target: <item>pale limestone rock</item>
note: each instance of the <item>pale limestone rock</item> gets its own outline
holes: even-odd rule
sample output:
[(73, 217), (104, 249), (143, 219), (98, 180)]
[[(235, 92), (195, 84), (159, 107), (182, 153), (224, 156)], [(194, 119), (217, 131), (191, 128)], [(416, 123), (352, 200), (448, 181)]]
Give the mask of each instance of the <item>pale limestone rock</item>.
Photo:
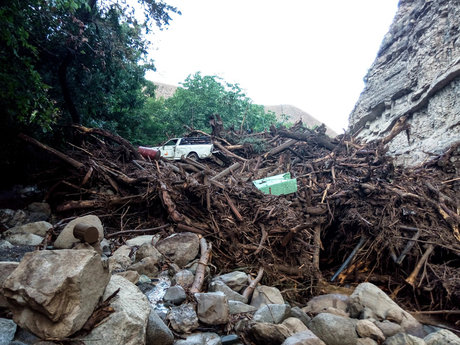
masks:
[(73, 236), (73, 230), (76, 224), (83, 223), (92, 226), (96, 227), (99, 233), (99, 237), (98, 240), (101, 241), (104, 236), (104, 232), (102, 224), (100, 220), (97, 216), (91, 215), (86, 215), (88, 216), (79, 217), (73, 220), (66, 225), (59, 235), (54, 243), (54, 247), (60, 249), (70, 249), (76, 243), (81, 241)]
[(0, 307), (7, 307), (7, 302), (3, 294), (3, 284), (10, 274), (18, 267), (19, 263), (20, 262), (15, 262), (4, 261), (0, 262)]
[(27, 253), (19, 265), (9, 276), (3, 284), (4, 294), (10, 306), (15, 322), (22, 327), (43, 338), (53, 337), (58, 338), (65, 338), (81, 328), (93, 311), (110, 278), (108, 269), (104, 268), (100, 255), (93, 251), (87, 250), (58, 250), (54, 251), (38, 251)]
[(26, 233), (37, 235), (43, 237), (46, 235), (47, 231), (53, 227), (51, 224), (45, 221), (39, 221), (37, 222), (29, 223), (11, 228), (4, 233), (4, 236), (8, 236), (8, 235), (17, 233), (28, 234)]
[(384, 320), (395, 321), (407, 332), (414, 335), (424, 334), (422, 326), (414, 317), (401, 308), (393, 301), (380, 289), (376, 286), (370, 283), (360, 283), (355, 289), (350, 298), (349, 307), (350, 305), (350, 314), (355, 317), (357, 317), (366, 310), (366, 315), (378, 320)]
[(356, 326), (356, 330), (360, 337), (365, 338), (370, 338), (375, 340), (379, 342), (383, 342), (385, 339), (385, 337), (383, 333), (375, 324), (368, 320), (358, 320)]
[(105, 291), (103, 298), (106, 299), (118, 289), (120, 289), (116, 297), (113, 298), (110, 305), (115, 311), (105, 321), (95, 328), (85, 337), (81, 340), (86, 344), (95, 345), (144, 345), (146, 342), (146, 332), (149, 316), (151, 311), (151, 307), (147, 298), (139, 289), (136, 285), (119, 275), (112, 275), (110, 281)]

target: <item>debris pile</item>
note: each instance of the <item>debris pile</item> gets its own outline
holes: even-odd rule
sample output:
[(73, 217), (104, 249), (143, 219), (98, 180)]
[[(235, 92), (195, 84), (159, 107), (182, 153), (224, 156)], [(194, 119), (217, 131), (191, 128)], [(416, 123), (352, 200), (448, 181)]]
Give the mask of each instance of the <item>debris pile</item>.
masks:
[[(203, 236), (212, 246), (212, 265), (223, 273), (238, 268), (255, 273), (262, 267), (265, 271), (263, 284), (279, 287), (286, 299), (302, 303), (313, 294), (330, 292), (343, 286), (368, 281), (386, 288), (393, 298), (412, 302), (414, 309), (433, 310), (448, 310), (460, 304), (460, 252), (459, 145), (453, 147), (444, 155), (411, 170), (395, 167), (385, 153), (385, 146), (398, 132), (393, 132), (381, 140), (366, 144), (346, 135), (331, 139), (324, 134), (324, 128), (310, 130), (297, 123), (291, 128), (244, 135), (232, 132), (214, 131), (213, 144), (221, 151), (218, 157), (205, 161), (186, 158), (176, 161), (143, 159), (133, 146), (116, 136), (98, 129), (75, 127), (75, 140), (66, 152), (57, 151), (26, 136), (22, 136), (32, 150), (46, 151), (57, 163), (37, 176), (55, 215), (65, 219), (85, 214), (100, 216), (105, 228), (105, 237), (115, 241), (116, 246), (121, 246), (130, 238), (143, 234), (155, 234), (162, 238), (177, 232), (190, 232)], [(253, 181), (287, 172), (296, 179), (297, 189), (295, 193), (277, 196), (264, 194), (254, 186)], [(59, 226), (53, 228), (47, 239), (50, 243), (60, 232)], [(205, 135), (194, 130), (190, 135)]]

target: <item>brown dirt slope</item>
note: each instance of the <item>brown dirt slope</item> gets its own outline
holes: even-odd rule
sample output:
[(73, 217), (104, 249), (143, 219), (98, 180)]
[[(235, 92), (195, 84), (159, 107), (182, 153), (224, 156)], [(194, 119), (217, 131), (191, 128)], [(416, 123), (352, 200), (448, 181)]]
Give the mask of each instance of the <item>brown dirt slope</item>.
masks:
[[(302, 123), (306, 126), (310, 128), (321, 125), (323, 123), (311, 115), (304, 111), (292, 105), (284, 104), (278, 105), (265, 105), (264, 107), (266, 111), (270, 111), (274, 112), (277, 116), (277, 118), (281, 118), (283, 114), (287, 115), (287, 121), (294, 123), (298, 121), (298, 120), (302, 120)], [(338, 136), (336, 132), (330, 128), (326, 126), (327, 129), (326, 134), (332, 137)]]

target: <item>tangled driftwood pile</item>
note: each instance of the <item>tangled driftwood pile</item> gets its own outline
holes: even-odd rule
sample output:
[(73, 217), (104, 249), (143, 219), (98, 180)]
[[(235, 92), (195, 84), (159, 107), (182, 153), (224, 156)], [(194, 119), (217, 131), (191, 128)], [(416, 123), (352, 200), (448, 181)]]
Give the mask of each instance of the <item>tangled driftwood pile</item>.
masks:
[[(100, 130), (76, 127), (74, 141), (65, 153), (55, 151), (26, 136), (21, 138), (58, 158), (53, 170), (44, 171), (39, 177), (48, 192), (46, 198), (61, 218), (90, 213), (96, 214), (103, 220), (108, 237), (117, 239), (121, 245), (128, 238), (144, 233), (158, 233), (164, 236), (173, 232), (190, 231), (204, 236), (212, 245), (212, 266), (224, 271), (239, 267), (255, 273), (262, 266), (265, 270), (264, 281), (268, 284), (278, 286), (292, 302), (319, 291), (331, 291), (332, 287), (369, 281), (384, 287), (393, 297), (412, 301), (418, 310), (450, 310), (460, 304), (460, 225), (459, 160), (459, 145), (421, 167), (408, 170), (395, 167), (385, 153), (385, 146), (398, 132), (393, 133), (379, 142), (365, 144), (345, 135), (333, 140), (324, 135), (320, 128), (312, 132), (298, 123), (290, 129), (242, 135), (214, 130), (213, 142), (223, 155), (220, 160), (196, 161), (185, 158), (177, 162), (144, 160), (131, 145), (122, 139)], [(254, 187), (253, 180), (288, 171), (297, 179), (298, 193), (282, 196), (265, 195)]]

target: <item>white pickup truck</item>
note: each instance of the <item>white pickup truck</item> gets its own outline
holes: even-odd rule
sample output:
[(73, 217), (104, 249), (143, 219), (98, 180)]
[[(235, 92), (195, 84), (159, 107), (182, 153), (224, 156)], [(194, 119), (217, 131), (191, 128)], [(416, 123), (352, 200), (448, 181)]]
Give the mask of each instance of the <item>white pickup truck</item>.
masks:
[(210, 137), (193, 137), (177, 138), (173, 138), (164, 143), (162, 146), (154, 147), (152, 149), (160, 151), (161, 156), (167, 159), (176, 160), (180, 160), (182, 156), (189, 158), (195, 159), (203, 159), (207, 158), (211, 156), (213, 152), (213, 145)]

